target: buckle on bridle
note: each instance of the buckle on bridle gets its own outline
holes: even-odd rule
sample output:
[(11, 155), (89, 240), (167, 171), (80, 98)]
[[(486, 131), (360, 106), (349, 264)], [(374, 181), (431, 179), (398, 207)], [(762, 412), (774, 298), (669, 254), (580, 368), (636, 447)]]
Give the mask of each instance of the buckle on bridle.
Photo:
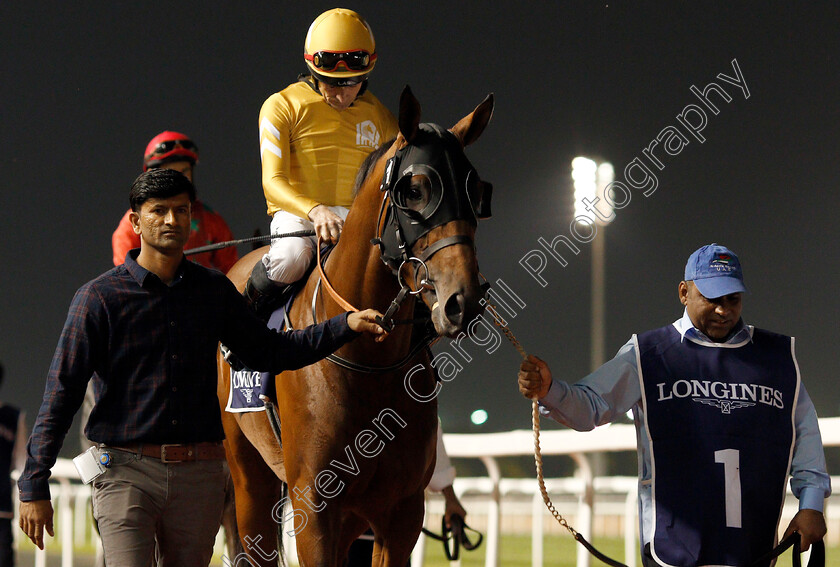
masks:
[[(418, 295), (428, 289), (435, 289), (429, 277), (429, 271), (427, 266), (424, 261), (419, 258), (412, 256), (403, 261), (397, 270), (397, 279), (401, 287), (406, 288), (410, 287), (405, 282), (402, 274), (402, 270), (406, 263), (416, 263), (422, 266), (425, 273), (425, 277), (421, 278), (417, 290), (413, 291), (409, 289), (408, 294), (413, 295)], [(417, 281), (416, 272), (415, 274), (415, 282)]]

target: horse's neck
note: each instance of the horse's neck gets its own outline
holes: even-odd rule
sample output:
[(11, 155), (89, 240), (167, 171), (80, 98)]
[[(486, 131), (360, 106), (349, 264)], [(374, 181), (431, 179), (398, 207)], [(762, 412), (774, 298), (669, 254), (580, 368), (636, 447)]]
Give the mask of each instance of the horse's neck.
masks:
[[(377, 223), (383, 197), (376, 180), (381, 178), (384, 171), (384, 157), (364, 183), (357, 195), (343, 228), (340, 241), (326, 262), (325, 272), (335, 291), (345, 300), (358, 309), (362, 310), (372, 308), (384, 314), (400, 291), (400, 285), (395, 277), (380, 259), (379, 248), (371, 244), (371, 239), (377, 232)], [(370, 356), (379, 363), (386, 364), (398, 360), (408, 353), (411, 333), (411, 325), (398, 325), (383, 343), (376, 343), (366, 336), (354, 341), (341, 349), (341, 353), (351, 353), (355, 357)], [(345, 310), (321, 286), (319, 302), (321, 316), (333, 316)], [(397, 319), (410, 318), (413, 313), (414, 300), (407, 297), (393, 317)], [(314, 283), (319, 277), (316, 269), (307, 287), (310, 293), (314, 293)]]
[(378, 249), (373, 247), (366, 238), (361, 245), (354, 245), (348, 240), (337, 246), (326, 262), (325, 270), (336, 291), (350, 303), (359, 309), (373, 308), (383, 311), (400, 290), (396, 279), (379, 259)]
[[(384, 314), (398, 294), (400, 287), (395, 276), (384, 265), (380, 259), (378, 248), (372, 246), (367, 238), (358, 238), (351, 226), (351, 231), (343, 233), (342, 240), (326, 261), (325, 272), (335, 291), (346, 301), (359, 310), (373, 308)], [(390, 358), (397, 360), (408, 352), (411, 329), (411, 325), (398, 325), (384, 343), (374, 343), (371, 339), (354, 341), (341, 350), (345, 353), (353, 352), (358, 356), (366, 355), (375, 352), (376, 360), (382, 363), (391, 362)], [(345, 310), (326, 291), (322, 282), (317, 304), (319, 319), (336, 315)], [(406, 319), (412, 316), (414, 301), (407, 297), (393, 319)], [(316, 270), (315, 279), (319, 277)]]

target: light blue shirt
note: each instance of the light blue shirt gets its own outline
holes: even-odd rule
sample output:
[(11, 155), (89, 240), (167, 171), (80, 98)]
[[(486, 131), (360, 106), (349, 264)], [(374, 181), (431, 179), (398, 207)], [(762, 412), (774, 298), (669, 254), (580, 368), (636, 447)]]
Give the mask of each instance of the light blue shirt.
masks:
[[(574, 385), (554, 379), (547, 395), (539, 400), (540, 413), (578, 431), (586, 431), (611, 422), (632, 410), (638, 438), (640, 520), (643, 545), (652, 539), (651, 457), (645, 418), (641, 402), (641, 389), (634, 336), (621, 347), (614, 358)], [(799, 508), (823, 511), (824, 500), (831, 492), (830, 479), (827, 473), (823, 447), (815, 407), (801, 381), (794, 417), (795, 429), (795, 442), (790, 472), (792, 493), (799, 499)], [(673, 325), (682, 338), (708, 347), (734, 348), (751, 341), (754, 328), (740, 322), (732, 336), (723, 343), (715, 343), (695, 327), (686, 312)]]

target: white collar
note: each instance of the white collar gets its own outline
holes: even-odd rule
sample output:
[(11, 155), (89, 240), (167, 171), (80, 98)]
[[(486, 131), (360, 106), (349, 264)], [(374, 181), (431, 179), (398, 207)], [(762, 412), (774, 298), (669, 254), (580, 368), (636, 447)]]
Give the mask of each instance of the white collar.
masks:
[(674, 328), (680, 333), (682, 343), (686, 339), (699, 345), (714, 348), (738, 348), (752, 341), (754, 326), (745, 324), (741, 318), (735, 327), (737, 330), (724, 342), (716, 342), (712, 340), (694, 326), (686, 310), (685, 309), (683, 316), (673, 323)]

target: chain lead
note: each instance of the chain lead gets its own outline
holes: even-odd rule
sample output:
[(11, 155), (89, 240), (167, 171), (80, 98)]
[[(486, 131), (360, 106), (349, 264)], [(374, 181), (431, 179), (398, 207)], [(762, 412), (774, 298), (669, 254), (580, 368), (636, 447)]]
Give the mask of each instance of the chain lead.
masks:
[[(548, 494), (545, 484), (543, 470), (543, 463), (539, 440), (540, 427), (539, 408), (538, 403), (535, 399), (532, 403), (532, 427), (534, 434), (534, 446), (535, 464), (540, 491), (545, 504), (549, 511), (559, 524), (569, 531), (578, 540), (578, 533), (555, 508)], [(496, 306), (487, 301), (487, 305), (488, 309), (492, 315), (495, 323), (506, 337), (516, 349), (523, 359), (526, 359), (528, 355), (518, 340), (507, 325), (502, 322), (503, 320), (499, 315)]]

